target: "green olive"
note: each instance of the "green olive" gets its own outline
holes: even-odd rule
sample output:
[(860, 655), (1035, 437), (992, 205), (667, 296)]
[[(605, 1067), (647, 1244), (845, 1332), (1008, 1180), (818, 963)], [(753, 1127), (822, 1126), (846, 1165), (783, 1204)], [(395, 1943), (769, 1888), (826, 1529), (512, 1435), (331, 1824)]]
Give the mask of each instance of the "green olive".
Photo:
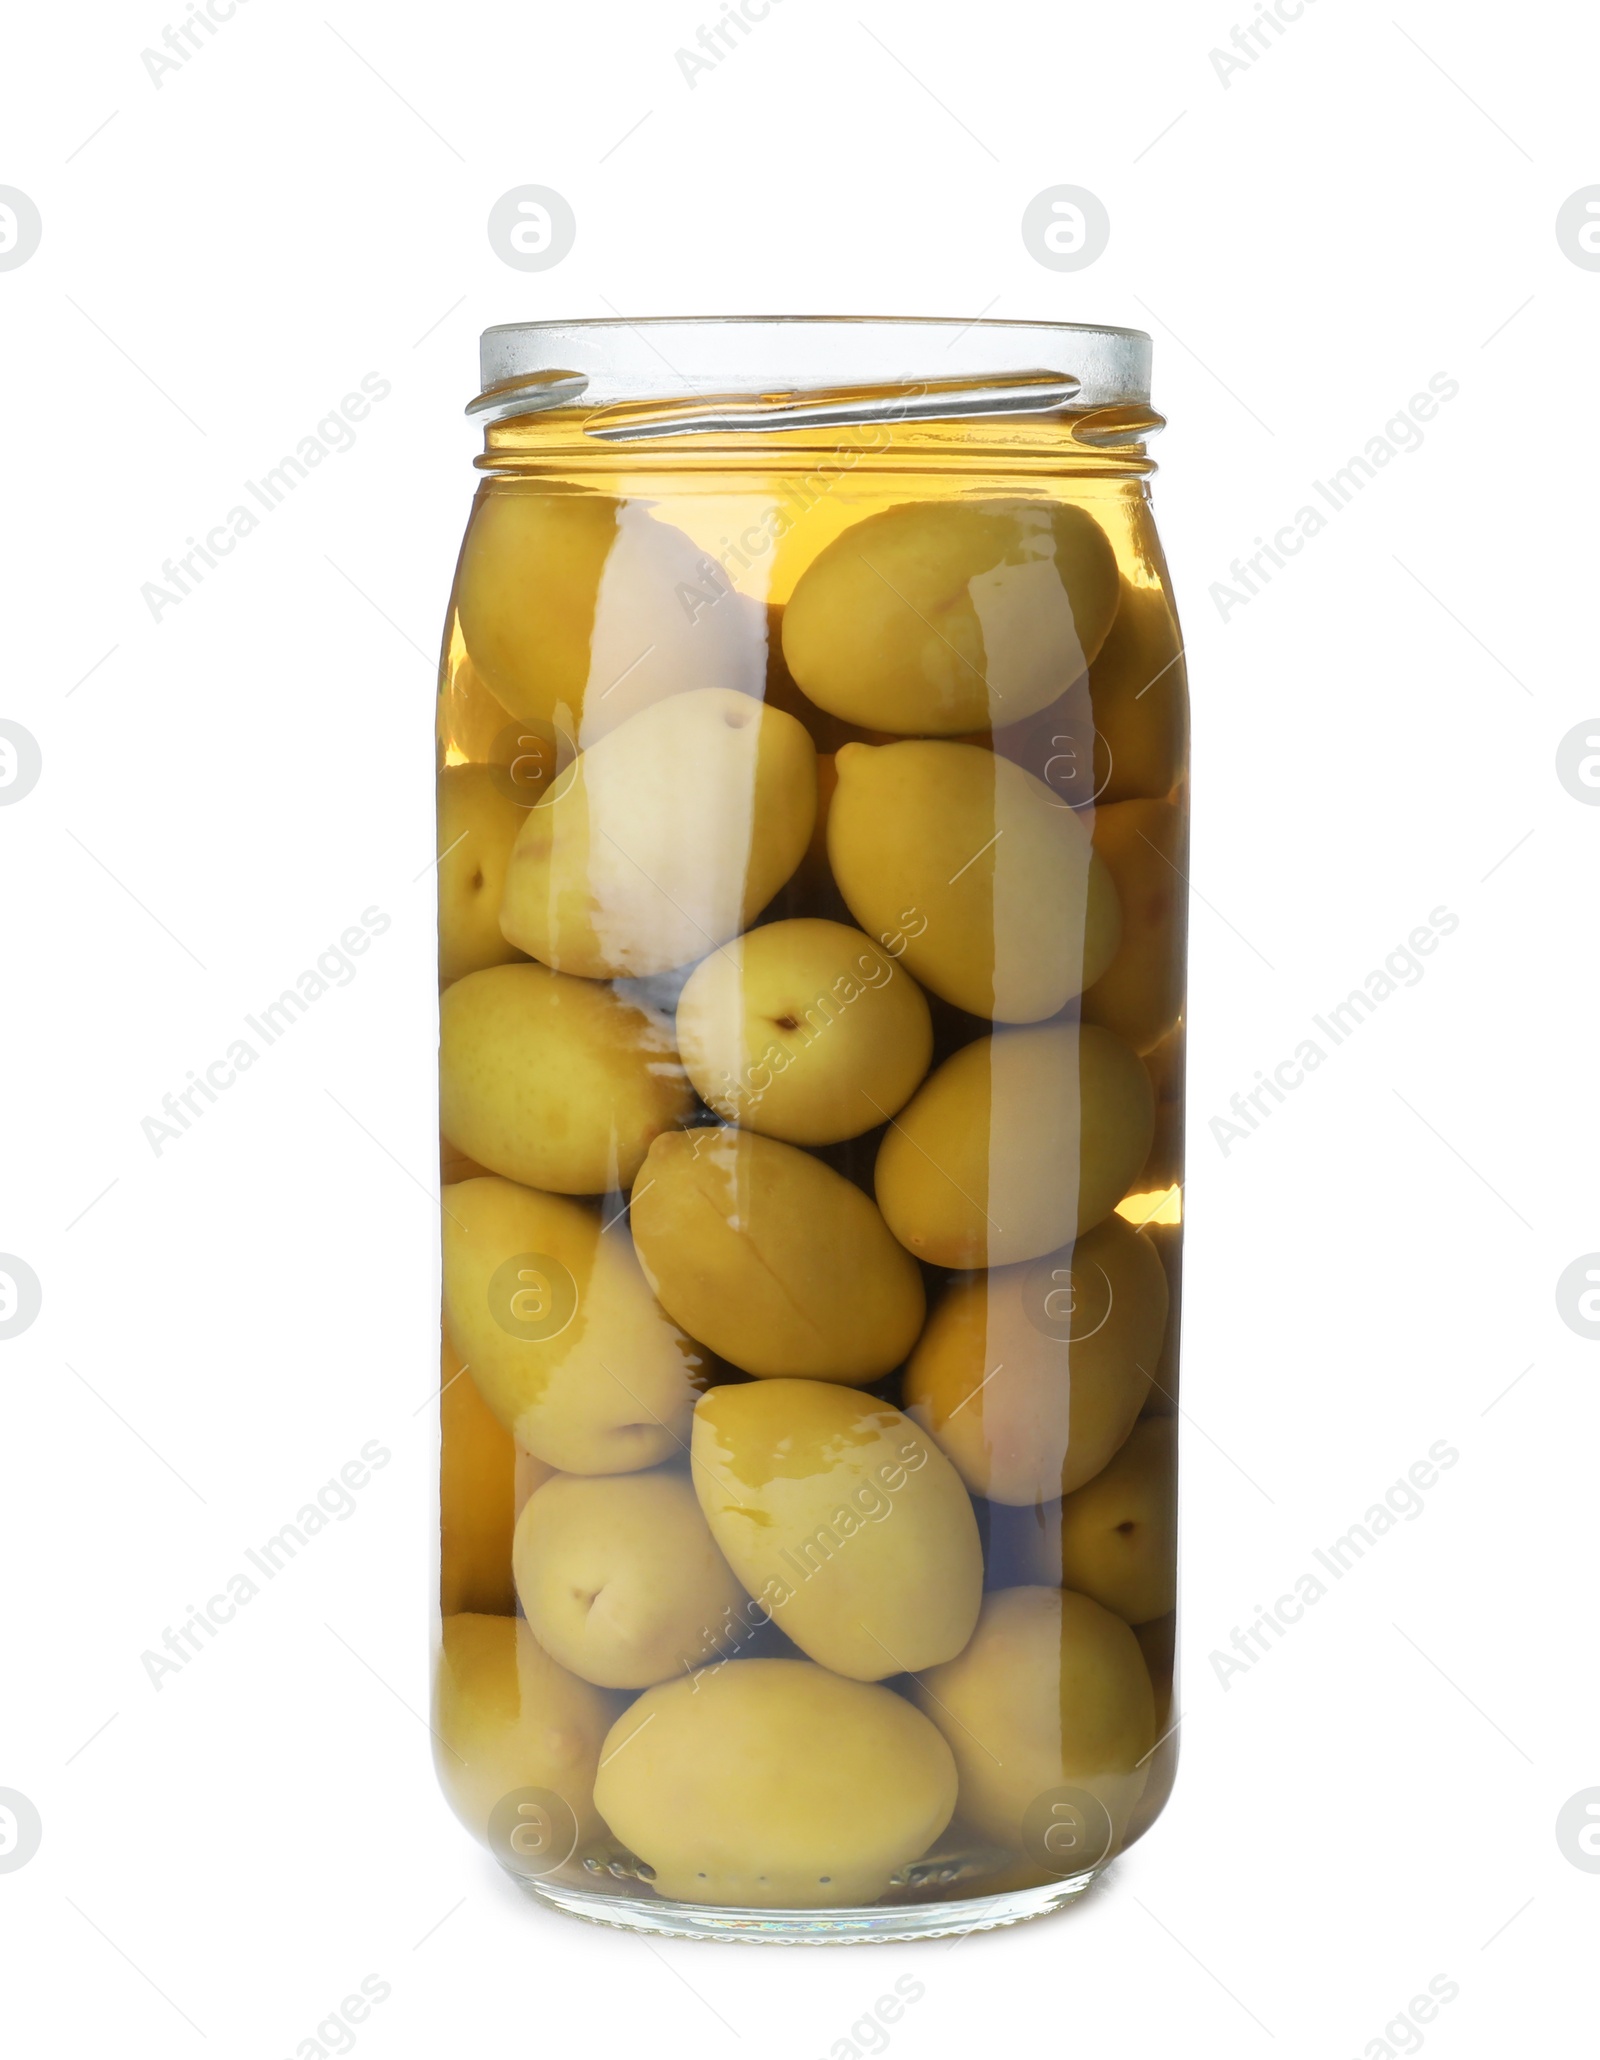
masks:
[(1063, 1499), (1060, 1518), (1060, 1567), (1062, 1582), (1102, 1603), (1132, 1624), (1139, 1625), (1172, 1611), (1176, 1601), (1176, 1418), (1170, 1416), (1143, 1418), (1102, 1473)]
[(1113, 878), (1122, 913), (1121, 938), (1115, 955), (1083, 994), (1082, 1019), (1108, 1027), (1140, 1054), (1150, 1054), (1173, 1030), (1183, 1005), (1187, 887), (1185, 818), (1179, 807), (1161, 800), (1136, 800), (1096, 808), (1093, 827), (1094, 850)]
[(513, 1552), (517, 1594), (536, 1637), (553, 1656), (579, 1677), (606, 1687), (637, 1689), (704, 1665), (744, 1623), (746, 1594), (714, 1543), (686, 1471), (678, 1466), (613, 1476), (554, 1475), (531, 1495), (517, 1521)]
[(592, 1794), (604, 1736), (617, 1717), (620, 1699), (572, 1675), (543, 1650), (522, 1620), (509, 1616), (461, 1614), (446, 1617), (434, 1682), (432, 1723), (437, 1771), (449, 1805), (474, 1836), (488, 1843), (491, 1816), (500, 1802), (518, 1789), (542, 1790), (558, 1798), (571, 1814), (580, 1841), (595, 1837), (601, 1829)]
[(917, 1425), (891, 1405), (826, 1382), (771, 1380), (713, 1388), (697, 1405), (691, 1449), (695, 1488), (715, 1540), (742, 1583), (798, 1648), (836, 1672), (859, 1680), (881, 1679), (948, 1660), (965, 1645), (978, 1615), (982, 1585), (981, 1547), (971, 1504), (954, 1467)]
[(1118, 605), (1118, 577), (1114, 549), (1095, 519), (1082, 508), (1042, 501), (916, 503), (886, 509), (852, 526), (823, 550), (800, 578), (784, 613), (781, 643), (790, 671), (811, 702), (849, 723), (902, 735), (946, 736), (1018, 722), (1053, 702), (1081, 674), (1105, 641)]
[(912, 1687), (913, 1698), (943, 1733), (957, 1761), (962, 1821), (996, 1842), (1039, 1858), (1054, 1852), (1037, 1814), (1048, 1816), (1055, 1790), (1084, 1790), (1097, 1799), (1119, 1834), (1145, 1783), (1144, 1760), (1156, 1738), (1153, 1689), (1141, 1650), (1127, 1623), (1085, 1596), (1032, 1585), (989, 1594), (972, 1641), (957, 1658), (924, 1674)]
[(935, 1437), (973, 1492), (1005, 1504), (1028, 1505), (1069, 1493), (1100, 1472), (1129, 1434), (1146, 1400), (1167, 1324), (1167, 1278), (1153, 1245), (1115, 1213), (1070, 1246), (1027, 1265), (1000, 1268), (954, 1280), (935, 1309), (913, 1354), (905, 1379), (906, 1408)]
[(969, 1013), (1004, 1022), (1036, 1022), (1055, 1016), (1114, 962), (1123, 925), (1111, 871), (1095, 851), (1087, 825), (1032, 776), (991, 751), (966, 743), (912, 740), (879, 747), (850, 743), (836, 754), (837, 788), (828, 815), (827, 846), (834, 879), (859, 923), (931, 990)]
[(925, 1852), (950, 1821), (957, 1784), (950, 1749), (930, 1722), (893, 1691), (839, 1677), (807, 1661), (748, 1659), (728, 1663), (646, 1690), (618, 1720), (603, 1746), (595, 1800), (614, 1834), (651, 1867), (657, 1894), (689, 1903), (787, 1909), (867, 1905), (883, 1894), (895, 1869)]
[(578, 979), (527, 963), (497, 966), (470, 974), (447, 987), (440, 1001), (440, 1126), (447, 1140), (477, 1163), (527, 1186), (562, 1194), (598, 1194), (628, 1188), (655, 1136), (688, 1116), (694, 1101), (665, 1023), (600, 982)]
[(613, 1475), (656, 1465), (681, 1451), (706, 1359), (669, 1320), (649, 1291), (624, 1222), (603, 1220), (596, 1208), (490, 1176), (446, 1186), (443, 1193), (444, 1308), (448, 1336), (493, 1414), (528, 1452), (562, 1471)]
[(578, 755), (528, 814), (510, 853), (499, 920), (506, 939), (550, 967), (586, 978), (644, 977), (698, 961), (749, 925), (800, 865), (812, 835), (816, 804), (815, 751), (797, 720), (735, 691), (708, 689), (683, 693), (644, 709)]
[(795, 1146), (737, 1129), (702, 1128), (664, 1133), (652, 1144), (635, 1185), (630, 1213), (641, 1264), (664, 1309), (711, 1350), (750, 1374), (863, 1384), (892, 1371), (908, 1353), (922, 1325), (926, 1302), (919, 1270), (889, 1232), (871, 1198), (823, 1162)]
[(761, 605), (735, 592), (686, 533), (657, 517), (648, 505), (526, 481), (491, 480), (480, 490), (463, 545), (455, 592), (460, 635), (474, 673), (510, 715), (548, 729), (571, 748), (586, 747), (642, 709), (687, 690), (724, 687), (759, 696), (767, 669), (767, 617)]
[(1007, 1030), (965, 1045), (928, 1077), (884, 1139), (874, 1169), (879, 1208), (894, 1235), (918, 1258), (949, 1268), (1007, 1265), (1052, 1253), (1112, 1213), (1148, 1158), (1154, 1123), (1154, 1095), (1148, 1072), (1126, 1045), (1099, 1026), (1064, 1024)]

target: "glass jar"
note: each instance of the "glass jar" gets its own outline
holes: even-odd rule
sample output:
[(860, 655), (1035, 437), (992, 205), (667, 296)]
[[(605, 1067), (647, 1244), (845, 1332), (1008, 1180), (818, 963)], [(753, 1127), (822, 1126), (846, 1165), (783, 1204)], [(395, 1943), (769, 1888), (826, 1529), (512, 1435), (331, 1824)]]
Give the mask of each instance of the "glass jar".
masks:
[(1157, 1815), (1171, 1786), (1178, 1303), (1181, 1224), (1187, 713), (1182, 647), (1148, 508), (1148, 338), (1066, 325), (803, 319), (516, 324), (482, 338), (484, 454), (447, 620), (438, 715), (443, 1287), (440, 1637), (433, 1709), (440, 1779), (457, 1814), (542, 1900), (643, 1932), (798, 1942), (923, 1937), (1012, 1922), (1065, 1905)]

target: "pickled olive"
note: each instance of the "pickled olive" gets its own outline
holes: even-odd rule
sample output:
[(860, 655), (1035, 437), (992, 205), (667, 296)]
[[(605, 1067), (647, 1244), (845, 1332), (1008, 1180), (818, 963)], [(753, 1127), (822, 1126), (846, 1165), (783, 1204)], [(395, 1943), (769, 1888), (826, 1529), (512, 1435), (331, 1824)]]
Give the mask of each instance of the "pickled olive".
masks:
[(534, 1635), (551, 1655), (580, 1678), (610, 1688), (640, 1688), (695, 1669), (714, 1657), (742, 1624), (746, 1593), (714, 1543), (685, 1470), (671, 1467), (612, 1476), (555, 1475), (531, 1495), (517, 1520), (514, 1553), (517, 1596)]
[(894, 1870), (924, 1852), (947, 1826), (954, 1804), (957, 1778), (949, 1747), (926, 1718), (890, 1690), (850, 1681), (804, 1661), (751, 1659), (729, 1663), (650, 1689), (626, 1710), (604, 1741), (595, 1799), (613, 1833), (650, 1865), (657, 1894), (687, 1902), (751, 1907), (824, 1909), (872, 1902), (886, 1890)]
[(1172, 1698), (1175, 1674), (1176, 1613), (1171, 1612), (1135, 1626), (1135, 1635), (1151, 1676), (1156, 1700), (1156, 1718), (1158, 1733), (1164, 1735), (1171, 1721)]
[(796, 869), (811, 838), (816, 806), (815, 752), (799, 722), (740, 693), (713, 689), (684, 693), (636, 715), (577, 757), (528, 816), (510, 858), (500, 920), (506, 938), (556, 970), (594, 978), (651, 975), (695, 961), (748, 925)]
[(746, 1373), (861, 1385), (900, 1365), (916, 1340), (926, 1308), (918, 1267), (889, 1233), (873, 1201), (846, 1178), (798, 1148), (742, 1130), (704, 1128), (665, 1133), (652, 1144), (634, 1188), (630, 1214), (640, 1262), (663, 1308), (696, 1339)]
[(441, 1186), (452, 1184), (471, 1179), (489, 1176), (490, 1169), (483, 1167), (459, 1150), (441, 1135), (440, 1166), (440, 1178)]
[(897, 949), (911, 972), (938, 995), (977, 1016), (1011, 1022), (1034, 1022), (1053, 1016), (1112, 965), (1122, 931), (1112, 874), (1093, 849), (1088, 827), (1040, 782), (990, 751), (960, 743), (909, 741), (878, 748), (849, 744), (836, 755), (838, 786), (829, 812), (827, 842), (833, 876), (862, 929)]
[(473, 669), (512, 716), (548, 725), (575, 746), (586, 748), (640, 710), (685, 690), (721, 687), (759, 695), (766, 668), (767, 621), (760, 606), (726, 590), (702, 611), (686, 612), (679, 588), (704, 589), (707, 560), (685, 533), (654, 517), (644, 504), (493, 482), (480, 492), (465, 539), (457, 581), (458, 626)]
[(973, 1638), (956, 1659), (931, 1669), (912, 1685), (911, 1697), (943, 1733), (955, 1758), (960, 1779), (959, 1809), (962, 1822), (995, 1842), (1043, 1860), (1057, 1855), (1047, 1838), (1051, 1792), (1065, 1787), (1088, 1791), (1104, 1808), (1118, 1838), (1145, 1782), (1143, 1762), (1156, 1738), (1152, 1684), (1139, 1646), (1126, 1622), (1083, 1595), (1027, 1585), (989, 1594)]
[(891, 1232), (917, 1257), (950, 1268), (1009, 1265), (1053, 1252), (1110, 1214), (1146, 1161), (1153, 1131), (1153, 1094), (1147, 1070), (1119, 1039), (1097, 1026), (1052, 1025), (1002, 1031), (964, 1046), (929, 1077), (883, 1139), (874, 1170), (878, 1202)]
[(982, 1594), (982, 1561), (976, 1519), (956, 1470), (919, 1427), (891, 1405), (821, 1382), (767, 1381), (714, 1388), (697, 1404), (691, 1447), (694, 1484), (713, 1537), (742, 1583), (798, 1648), (835, 1672), (858, 1680), (878, 1680), (954, 1657), (972, 1633)]
[(791, 714), (808, 728), (820, 756), (833, 754), (844, 742), (857, 741), (877, 743), (893, 741), (891, 733), (869, 729), (841, 721), (825, 712), (802, 693), (789, 672), (782, 653), (782, 607), (768, 605), (768, 671), (764, 691), (765, 704)]
[(1148, 1053), (1171, 1032), (1181, 1011), (1184, 991), (1185, 825), (1182, 811), (1167, 801), (1136, 800), (1095, 808), (1093, 824), (1093, 846), (1114, 879), (1122, 913), (1121, 939), (1116, 955), (1083, 994), (1082, 1019), (1111, 1029), (1140, 1054)]
[(443, 1199), (444, 1299), (447, 1332), (491, 1411), (530, 1453), (565, 1472), (626, 1473), (656, 1465), (681, 1450), (706, 1361), (652, 1298), (623, 1223), (604, 1228), (596, 1209), (488, 1176), (445, 1188)]
[(472, 973), (446, 989), (440, 1000), (440, 1122), (447, 1140), (490, 1171), (535, 1187), (564, 1194), (597, 1194), (630, 1186), (655, 1135), (686, 1118), (694, 1103), (665, 1022), (615, 995), (609, 987), (523, 962)]
[(816, 706), (846, 722), (897, 734), (944, 736), (1021, 721), (1056, 699), (1102, 647), (1118, 604), (1115, 551), (1094, 518), (1082, 509), (1050, 502), (946, 502), (894, 507), (869, 516), (829, 544), (802, 575), (784, 612), (782, 650), (793, 678)]
[(1178, 1410), (1183, 1229), (1182, 1223), (1151, 1223), (1142, 1231), (1161, 1259), (1169, 1287), (1169, 1317), (1161, 1353), (1154, 1368), (1150, 1390), (1141, 1413), (1142, 1417), (1175, 1416)]
[(1060, 1520), (1060, 1562), (1062, 1583), (1098, 1601), (1134, 1625), (1173, 1611), (1176, 1598), (1176, 1421), (1171, 1417), (1143, 1418), (1102, 1473), (1062, 1501)]
[(827, 1144), (859, 1136), (900, 1109), (926, 1073), (933, 1047), (928, 1003), (912, 978), (859, 930), (821, 919), (774, 922), (749, 932), (703, 960), (683, 990), (675, 1020), (684, 1065), (702, 1099), (721, 1116), (759, 1133), (802, 1145)]
[[(993, 731), (993, 749), (1035, 775), (1063, 802), (1074, 807), (1169, 795), (1182, 772), (1188, 729), (1187, 685), (1177, 626), (1164, 593), (1123, 581), (1116, 620), (1087, 676), (1028, 721)], [(988, 743), (988, 736), (974, 736), (968, 741)]]
[(446, 1617), (463, 1611), (508, 1616), (515, 1614), (516, 1599), (510, 1564), (517, 1475), (517, 1451), (513, 1439), (483, 1401), (465, 1367), (446, 1339), (443, 1343), (440, 1396), (440, 1608)]
[(1130, 1433), (1148, 1394), (1166, 1327), (1168, 1290), (1161, 1262), (1149, 1241), (1114, 1214), (1067, 1248), (1033, 1262), (952, 1281), (930, 1318), (905, 1373), (905, 1408), (933, 1436), (973, 1492), (1003, 1504), (1028, 1505), (1067, 1494), (1100, 1472)]
[(440, 776), (437, 800), (439, 973), (445, 983), (469, 973), (517, 959), (521, 953), (504, 938), (499, 926), (499, 911), (510, 850), (526, 818), (528, 809), (502, 791), (493, 768), (478, 763), (445, 767)]
[(1185, 1043), (1181, 1026), (1143, 1056), (1152, 1081), (1156, 1103), (1156, 1131), (1150, 1161), (1151, 1169), (1171, 1172), (1174, 1179), (1181, 1178), (1183, 1155), (1185, 1064)]
[(1102, 648), (1091, 664), (1088, 684), (1098, 742), (1106, 761), (1104, 777), (1097, 780), (1095, 799), (1105, 805), (1137, 797), (1161, 797), (1169, 793), (1182, 771), (1188, 740), (1188, 693), (1182, 641), (1171, 605), (1163, 588), (1122, 581), (1118, 613)]
[(570, 1815), (563, 1829), (575, 1845), (598, 1835), (602, 1828), (594, 1803), (594, 1783), (603, 1743), (623, 1700), (571, 1675), (541, 1648), (523, 1621), (513, 1616), (458, 1614), (445, 1617), (433, 1688), (432, 1721), (438, 1778), (454, 1813), (479, 1841), (489, 1842), (491, 1816), (502, 1801), (519, 1789), (538, 1789), (556, 1797)]
[[(462, 761), (487, 762), (494, 758), (496, 742), (514, 719), (510, 711), (490, 693), (460, 646), (458, 634), (452, 640), (457, 648), (447, 654), (436, 713), (436, 746), (440, 770)], [(537, 795), (528, 795), (529, 806)]]

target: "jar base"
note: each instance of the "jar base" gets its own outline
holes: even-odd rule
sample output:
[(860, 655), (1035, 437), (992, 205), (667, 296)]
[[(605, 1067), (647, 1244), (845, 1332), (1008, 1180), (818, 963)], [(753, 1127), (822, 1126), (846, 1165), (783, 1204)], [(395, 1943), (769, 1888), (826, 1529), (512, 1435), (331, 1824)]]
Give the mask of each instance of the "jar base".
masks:
[(1104, 1869), (1093, 1869), (1047, 1885), (954, 1901), (809, 1910), (716, 1907), (600, 1893), (529, 1878), (522, 1885), (541, 1902), (580, 1919), (649, 1936), (775, 1945), (854, 1945), (931, 1940), (1017, 1924), (1058, 1911), (1080, 1897)]

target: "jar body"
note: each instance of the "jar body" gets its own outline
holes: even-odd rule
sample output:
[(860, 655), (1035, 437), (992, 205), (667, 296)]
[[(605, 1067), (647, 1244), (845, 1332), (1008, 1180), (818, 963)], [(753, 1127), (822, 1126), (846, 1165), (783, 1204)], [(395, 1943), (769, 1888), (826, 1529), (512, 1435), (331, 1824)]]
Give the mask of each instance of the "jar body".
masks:
[(646, 1931), (794, 1940), (922, 1936), (1012, 1921), (1064, 1903), (1157, 1815), (1171, 1782), (1187, 791), (1185, 670), (1135, 438), (1093, 439), (1083, 410), (1028, 424), (894, 422), (602, 443), (564, 409), (495, 429), (450, 602), (438, 712), (443, 1290), (440, 1616), (434, 1724), (442, 1786), (468, 1827), (547, 1901)]

